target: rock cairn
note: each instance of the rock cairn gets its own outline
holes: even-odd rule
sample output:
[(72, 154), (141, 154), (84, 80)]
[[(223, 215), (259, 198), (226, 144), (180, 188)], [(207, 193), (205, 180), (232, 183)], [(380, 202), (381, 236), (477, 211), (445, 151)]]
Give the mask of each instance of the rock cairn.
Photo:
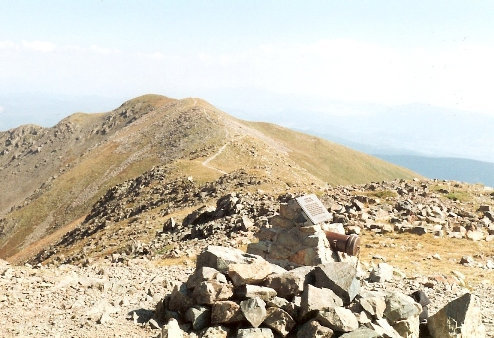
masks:
[[(314, 265), (338, 261), (341, 260), (337, 253), (331, 250), (330, 245), (326, 237), (325, 231), (331, 231), (343, 234), (346, 233), (342, 224), (320, 223), (314, 224), (302, 209), (296, 199), (291, 199), (286, 203), (281, 203), (280, 206), (279, 214), (270, 218), (269, 222), (266, 226), (262, 227), (257, 235), (259, 242), (249, 245), (248, 252), (259, 255), (269, 260), (281, 265), (287, 262), (300, 266), (309, 265)], [(332, 216), (328, 214), (328, 221), (332, 220)]]
[[(161, 337), (301, 337), (417, 337), (427, 328), (421, 324), (428, 317), (421, 304), (427, 305), (422, 296), (412, 295), (414, 299), (400, 292), (361, 291), (357, 267), (349, 262), (330, 262), (313, 266), (303, 266), (288, 271), (256, 255), (245, 253), (237, 249), (215, 246), (210, 246), (198, 256), (196, 269), (183, 284), (175, 286), (173, 291), (157, 304), (154, 320), (162, 327)], [(429, 325), (434, 337), (453, 337), (456, 332), (461, 332), (462, 337), (482, 337), (486, 335), (481, 323), (477, 301), (474, 295), (466, 294), (448, 305), (430, 318)]]

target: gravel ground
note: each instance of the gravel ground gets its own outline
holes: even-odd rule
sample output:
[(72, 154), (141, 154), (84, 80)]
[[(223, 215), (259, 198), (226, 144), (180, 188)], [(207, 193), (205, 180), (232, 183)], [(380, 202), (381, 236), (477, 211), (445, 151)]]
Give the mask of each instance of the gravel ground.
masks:
[[(157, 266), (154, 262), (143, 259), (134, 259), (124, 263), (115, 264), (105, 260), (87, 267), (67, 266), (34, 268), (27, 266), (13, 266), (4, 261), (0, 261), (0, 337), (50, 336), (55, 337), (152, 337), (158, 335), (159, 330), (151, 327), (148, 321), (152, 316), (156, 303), (172, 290), (174, 285), (186, 281), (189, 274), (193, 272), (193, 266)], [(485, 284), (479, 284), (471, 290), (449, 281), (439, 281), (422, 276), (411, 278), (397, 278), (390, 282), (378, 283), (362, 282), (363, 290), (391, 291), (398, 290), (407, 294), (419, 289), (424, 291), (430, 299), (429, 314), (433, 314), (446, 304), (469, 291), (479, 296), (487, 337), (494, 337), (494, 286)]]
[(157, 267), (145, 260), (132, 260), (126, 265), (117, 266), (108, 262), (83, 268), (67, 265), (63, 265), (57, 268), (44, 268), (35, 269), (28, 267), (9, 266), (4, 262), (0, 262), (0, 337), (22, 336), (51, 337), (133, 337), (156, 336), (159, 331), (151, 328), (147, 321), (152, 316), (156, 303), (173, 288), (174, 283), (185, 281), (192, 268), (175, 266)]
[(486, 328), (487, 337), (494, 337), (494, 286), (486, 284), (478, 284), (470, 290), (455, 283), (437, 281), (431, 278), (423, 277), (417, 277), (415, 278), (404, 278), (382, 283), (363, 283), (363, 288), (367, 290), (382, 291), (400, 291), (406, 294), (410, 294), (417, 290), (422, 290), (427, 296), (431, 302), (428, 306), (429, 317), (434, 314), (448, 303), (466, 293), (470, 292), (478, 296), (482, 314), (482, 321)]

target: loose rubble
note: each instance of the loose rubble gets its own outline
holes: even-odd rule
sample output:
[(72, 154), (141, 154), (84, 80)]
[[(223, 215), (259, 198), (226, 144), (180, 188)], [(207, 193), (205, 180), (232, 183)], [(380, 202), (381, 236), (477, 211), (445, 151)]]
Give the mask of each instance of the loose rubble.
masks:
[[(463, 335), (494, 336), (493, 284), (468, 285), (462, 267), (466, 266), (491, 273), (494, 257), (482, 253), (461, 255), (453, 262), (450, 277), (405, 273), (393, 266), (393, 257), (384, 257), (378, 246), (370, 246), (377, 264), (361, 265), (356, 258), (332, 251), (323, 231), (351, 234), (370, 232), (378, 235), (427, 236), (460, 239), (468, 243), (493, 243), (492, 196), (479, 193), (477, 206), (447, 198), (437, 187), (449, 187), (447, 192), (464, 187), (459, 183), (434, 181), (395, 181), (356, 186), (327, 188), (321, 198), (332, 216), (328, 223), (314, 224), (302, 217), (290, 194), (272, 196), (260, 191), (254, 193), (239, 189), (240, 179), (249, 182), (249, 175), (239, 172), (223, 176), (221, 185), (198, 185), (189, 177), (162, 186), (152, 207), (138, 207), (151, 201), (141, 200), (148, 182), (163, 178), (157, 168), (148, 181), (129, 182), (103, 198), (83, 225), (71, 234), (88, 241), (80, 250), (68, 251), (72, 244), (67, 238), (30, 262), (34, 266), (47, 260), (53, 267), (9, 267), (0, 271), (0, 282), (18, 296), (0, 295), (0, 316), (8, 320), (10, 330), (3, 335), (76, 334), (66, 324), (86, 325), (79, 335), (106, 334), (117, 327), (130, 335), (201, 337), (273, 337), (277, 336), (320, 337), (426, 336), (428, 329), (446, 337), (452, 330), (461, 331)], [(66, 295), (30, 298), (28, 303), (20, 301), (22, 294), (42, 294), (45, 287), (37, 278), (38, 271), (66, 276), (65, 268), (78, 274), (97, 277), (97, 272), (110, 266), (118, 277), (132, 273), (152, 275), (153, 268), (132, 269), (127, 264), (196, 255), (196, 269), (176, 268), (177, 273), (166, 278), (183, 284), (153, 282), (152, 277), (129, 277), (128, 284), (140, 283), (143, 287), (138, 309), (134, 296), (122, 297), (122, 304), (112, 304), (112, 300), (125, 294), (125, 290), (109, 289), (96, 295), (114, 307), (125, 309), (115, 313), (113, 308), (83, 317), (71, 307), (78, 297), (69, 287)], [(31, 307), (50, 309), (54, 303), (58, 314), (45, 317), (36, 328), (28, 319), (15, 322), (16, 314), (27, 310)], [(126, 243), (109, 254), (94, 256), (99, 237), (116, 236), (116, 240)], [(160, 223), (153, 228), (139, 226), (153, 221), (148, 214), (154, 210), (160, 213)], [(91, 294), (100, 289), (80, 281), (77, 292)], [(123, 221), (129, 222), (122, 234), (109, 231), (113, 225)], [(431, 262), (448, 261), (447, 255), (430, 252)], [(448, 306), (462, 310), (466, 315), (460, 318), (448, 314)], [(191, 210), (182, 217), (168, 217), (183, 206)], [(55, 318), (64, 324), (55, 328), (45, 325)], [(142, 240), (138, 233), (151, 233), (151, 240)], [(247, 246), (248, 253), (234, 249)], [(257, 182), (253, 181), (247, 186), (254, 187)], [(173, 249), (162, 251), (172, 244)]]
[[(485, 328), (481, 323), (480, 308), (474, 296), (468, 293), (450, 303), (429, 318), (420, 303), (427, 305), (424, 295), (413, 294), (409, 296), (399, 291), (374, 291), (359, 288), (362, 282), (366, 285), (373, 285), (378, 282), (369, 279), (362, 281), (358, 278), (356, 269), (344, 262), (333, 262), (286, 271), (256, 255), (245, 253), (237, 249), (211, 246), (201, 253), (197, 260), (196, 269), (182, 285), (178, 285), (159, 302), (155, 310), (154, 318), (163, 328), (160, 337), (170, 337), (170, 328), (180, 324), (180, 334), (192, 337), (205, 337), (213, 330), (221, 330), (220, 336), (237, 337), (331, 337), (339, 334), (343, 337), (417, 337), (427, 335), (429, 330), (433, 337), (452, 337), (459, 332), (465, 337), (485, 337)], [(244, 268), (257, 278), (234, 280), (239, 266)], [(266, 269), (256, 270), (255, 265), (264, 265)], [(418, 302), (412, 297), (419, 297)], [(427, 318), (420, 318), (425, 313)]]

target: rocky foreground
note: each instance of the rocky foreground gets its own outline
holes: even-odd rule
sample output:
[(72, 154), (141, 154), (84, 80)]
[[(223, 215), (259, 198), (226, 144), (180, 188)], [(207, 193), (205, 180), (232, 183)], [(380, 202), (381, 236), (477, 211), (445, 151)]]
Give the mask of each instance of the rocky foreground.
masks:
[[(390, 276), (388, 269), (372, 271), (359, 271), (360, 290), (352, 290), (353, 302), (350, 306), (329, 289), (321, 288), (327, 268), (319, 267), (319, 282), (314, 278), (312, 286), (304, 285), (307, 276), (309, 281), (316, 267), (306, 267), (287, 272), (278, 267), (275, 274), (259, 283), (262, 269), (255, 269), (257, 283), (265, 286), (246, 286), (234, 287), (234, 283), (241, 284), (247, 280), (247, 274), (241, 270), (242, 264), (227, 269), (217, 265), (225, 274), (213, 268), (202, 266), (216, 264), (209, 254), (209, 259), (200, 259), (196, 270), (193, 265), (162, 266), (146, 259), (132, 259), (124, 262), (109, 259), (100, 261), (88, 267), (80, 267), (68, 264), (57, 267), (29, 266), (12, 266), (0, 260), (0, 333), (1, 337), (26, 336), (60, 336), (93, 337), (124, 336), (128, 337), (159, 336), (163, 330), (170, 337), (188, 336), (223, 337), (226, 331), (233, 336), (241, 329), (254, 328), (244, 317), (241, 306), (245, 300), (255, 299), (245, 303), (247, 314), (260, 308), (261, 314), (257, 319), (265, 321), (268, 313), (283, 316), (286, 312), (293, 319), (268, 321), (260, 325), (262, 333), (277, 335), (291, 328), (294, 337), (300, 329), (308, 334), (300, 337), (316, 337), (315, 331), (320, 332), (320, 337), (329, 337), (332, 330), (336, 337), (342, 330), (356, 329), (356, 324), (379, 333), (359, 337), (385, 337), (379, 330), (384, 330), (392, 337), (394, 333), (386, 308), (391, 299), (388, 295), (395, 295), (399, 304), (410, 310), (409, 316), (415, 320), (414, 329), (418, 329), (420, 308), (408, 295), (422, 289), (431, 303), (427, 305), (429, 315), (433, 315), (446, 304), (466, 294), (474, 294), (476, 298), (472, 304), (481, 309), (481, 313), (475, 311), (467, 323), (483, 321), (488, 337), (494, 337), (494, 305), (492, 299), (494, 287), (481, 284), (470, 290), (455, 283), (442, 282), (426, 288), (427, 278), (408, 278), (396, 272)], [(317, 321), (307, 320), (310, 324), (304, 325), (297, 313), (310, 312), (314, 315), (316, 309), (325, 306), (330, 299), (338, 303), (339, 312), (348, 315), (350, 326), (338, 327), (321, 318)], [(207, 283), (224, 287), (224, 292), (212, 293)], [(464, 299), (460, 308), (465, 310), (469, 302)], [(175, 325), (174, 316), (183, 324), (181, 328)], [(181, 292), (194, 297), (184, 301)], [(321, 290), (332, 297), (320, 297)], [(244, 253), (236, 256), (245, 262)], [(219, 301), (215, 297), (228, 298)], [(338, 294), (344, 296), (340, 287)], [(249, 263), (248, 268), (257, 266)], [(323, 316), (330, 315), (324, 311)]]
[[(294, 193), (268, 194), (255, 188), (260, 183), (243, 171), (225, 175), (217, 183), (200, 185), (190, 178), (161, 184), (166, 175), (157, 169), (149, 175), (114, 188), (97, 203), (82, 225), (23, 266), (15, 266), (0, 261), (0, 336), (76, 336), (251, 337), (287, 336), (292, 337), (392, 337), (396, 336), (427, 337), (428, 332), (442, 338), (453, 324), (462, 337), (494, 336), (494, 291), (492, 273), (494, 266), (494, 194), (490, 189), (453, 182), (426, 180), (384, 182), (354, 186), (321, 188), (317, 193), (329, 213), (329, 219), (321, 224), (312, 224), (293, 201)], [(324, 231), (361, 235), (362, 241), (360, 261), (331, 250)], [(440, 310), (448, 304), (454, 311)]]

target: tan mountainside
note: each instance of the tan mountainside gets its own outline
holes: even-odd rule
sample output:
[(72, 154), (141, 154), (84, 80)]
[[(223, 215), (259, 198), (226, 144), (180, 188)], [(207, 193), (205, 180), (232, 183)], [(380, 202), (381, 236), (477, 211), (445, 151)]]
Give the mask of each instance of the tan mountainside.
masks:
[(88, 214), (92, 206), (111, 187), (142, 174), (158, 164), (169, 167), (167, 181), (193, 175), (194, 182), (203, 183), (216, 180), (223, 175), (243, 168), (250, 176), (270, 179), (255, 187), (275, 192), (284, 192), (287, 188), (305, 190), (318, 186), (369, 182), (418, 176), (412, 172), (330, 142), (271, 124), (240, 121), (220, 111), (203, 100), (190, 98), (178, 100), (156, 95), (146, 95), (126, 102), (112, 112), (99, 114), (73, 114), (51, 128), (28, 125), (0, 133), (0, 258), (8, 257), (32, 243)]

